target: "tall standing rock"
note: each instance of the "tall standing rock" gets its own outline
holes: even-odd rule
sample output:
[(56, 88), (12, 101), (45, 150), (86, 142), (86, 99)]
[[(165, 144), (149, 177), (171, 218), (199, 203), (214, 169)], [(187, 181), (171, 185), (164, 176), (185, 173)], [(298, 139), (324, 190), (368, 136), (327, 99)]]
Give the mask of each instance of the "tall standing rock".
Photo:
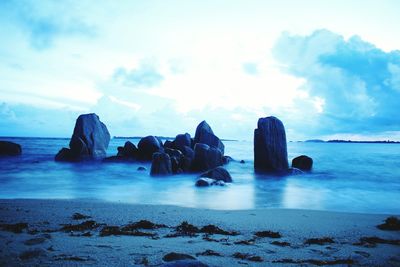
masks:
[(269, 116), (271, 117), (261, 118), (258, 121), (258, 128), (254, 132), (254, 167), (256, 171), (263, 172), (286, 172), (288, 168), (287, 147), (285, 129), (283, 124), (277, 117)]
[(211, 128), (207, 122), (203, 121), (197, 126), (195, 134), (194, 141), (195, 144), (199, 143), (206, 144), (211, 147), (218, 148), (221, 152), (223, 156), (224, 153), (224, 145), (221, 141), (213, 132)]
[(106, 126), (101, 122), (96, 114), (93, 113), (89, 114), (84, 114), (79, 116), (76, 122), (73, 134), (70, 141), (70, 149), (64, 148), (57, 154), (55, 159), (58, 161), (78, 161), (84, 159), (100, 159), (106, 157), (106, 151), (108, 147), (110, 140), (110, 135)]

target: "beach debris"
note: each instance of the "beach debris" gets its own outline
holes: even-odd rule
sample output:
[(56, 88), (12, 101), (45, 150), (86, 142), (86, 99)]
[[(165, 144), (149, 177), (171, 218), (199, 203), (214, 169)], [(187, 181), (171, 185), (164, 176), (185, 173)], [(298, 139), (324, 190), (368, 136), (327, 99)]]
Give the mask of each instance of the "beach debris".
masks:
[(359, 243), (355, 243), (352, 245), (359, 245), (369, 247), (374, 247), (378, 244), (387, 244), (400, 246), (400, 240), (398, 239), (384, 239), (379, 237), (373, 236), (371, 237), (361, 237)]
[(39, 257), (44, 256), (47, 254), (46, 250), (45, 250), (42, 248), (36, 248), (34, 249), (25, 251), (20, 254), (19, 257), (22, 260), (27, 260)]
[(87, 220), (89, 221), (85, 221), (79, 224), (63, 224), (63, 226), (61, 229), (61, 231), (67, 232), (74, 231), (83, 231), (92, 230), (99, 227), (100, 225), (101, 224), (97, 224), (94, 220)]
[(16, 233), (22, 233), (22, 229), (23, 230), (28, 228), (28, 224), (26, 223), (16, 223), (14, 224), (0, 224), (0, 228), (1, 230)]
[(392, 231), (396, 231), (400, 230), (400, 221), (397, 217), (391, 216), (387, 218), (384, 223), (377, 226), (377, 228), (381, 230)]
[(166, 235), (165, 237), (169, 237), (167, 238), (173, 237), (186, 236), (193, 237), (197, 236), (197, 233), (199, 233), (199, 228), (193, 225), (188, 223), (187, 221), (183, 221), (181, 224), (176, 227), (175, 228), (175, 233)]
[(279, 263), (302, 264), (310, 264), (319, 266), (332, 265), (352, 265), (357, 263), (354, 260), (350, 259), (345, 259), (325, 260), (308, 259), (304, 260), (295, 260), (287, 258), (278, 260), (271, 261), (274, 263)]
[(167, 262), (183, 260), (195, 260), (196, 258), (190, 255), (181, 253), (172, 252), (167, 254), (162, 258), (162, 260)]
[(21, 145), (18, 144), (13, 142), (5, 141), (0, 141), (0, 156), (16, 156), (21, 155), (22, 151)]
[(135, 228), (127, 228), (123, 227), (121, 228), (118, 226), (104, 226), (100, 232), (100, 236), (102, 237), (114, 235), (117, 236), (121, 235), (136, 236), (154, 237), (158, 234), (139, 231)]
[(212, 250), (208, 249), (204, 251), (199, 253), (196, 253), (196, 256), (222, 256), (221, 254)]
[(147, 257), (144, 256), (134, 259), (134, 264), (137, 265), (149, 266), (149, 262), (150, 263)]
[(318, 245), (322, 245), (334, 243), (334, 240), (332, 238), (328, 237), (324, 237), (322, 238), (312, 238), (308, 239), (303, 243), (309, 245), (315, 244)]
[(305, 155), (300, 155), (302, 156), (295, 157), (292, 161), (292, 168), (296, 168), (305, 171), (310, 171), (312, 168), (313, 163), (313, 159), (312, 158)]
[(38, 237), (36, 238), (29, 239), (25, 241), (24, 240), (24, 244), (29, 246), (41, 244), (45, 242), (46, 240), (46, 238), (42, 237)]
[(172, 165), (170, 156), (166, 153), (162, 152), (154, 152), (152, 156), (152, 161), (150, 173), (153, 176), (164, 175), (168, 175), (172, 174)]
[(177, 260), (179, 261), (174, 261), (168, 262), (164, 264), (163, 264), (159, 267), (208, 267), (208, 265), (204, 264), (204, 263), (197, 260)]
[(75, 213), (72, 215), (72, 219), (74, 220), (78, 220), (87, 219), (91, 218), (91, 216), (84, 215), (80, 213)]
[(239, 245), (254, 245), (255, 243), (255, 239), (251, 239), (247, 240), (241, 240), (234, 242), (234, 244)]
[(225, 245), (229, 246), (233, 244), (229, 243), (229, 238), (225, 238), (217, 239), (212, 238), (208, 235), (204, 235), (203, 238), (203, 240), (210, 242), (215, 242), (223, 244), (221, 245)]
[(237, 252), (233, 254), (232, 257), (243, 260), (246, 260), (256, 262), (262, 262), (264, 261), (262, 257), (255, 255), (244, 253)]
[(80, 161), (86, 159), (100, 159), (106, 157), (106, 153), (110, 140), (110, 135), (105, 124), (100, 121), (98, 116), (94, 113), (82, 114), (77, 118), (73, 133), (69, 145), (70, 148), (62, 148), (55, 157), (55, 161), (67, 161), (71, 162)]
[(56, 261), (72, 261), (79, 262), (92, 261), (93, 259), (89, 257), (74, 256), (72, 255), (61, 254), (54, 257), (55, 262)]
[(226, 235), (230, 235), (234, 236), (239, 234), (238, 232), (234, 231), (227, 231), (220, 228), (214, 225), (210, 224), (203, 227), (199, 230), (200, 233), (204, 233), (209, 235), (212, 234)]
[(268, 231), (259, 231), (255, 233), (255, 236), (262, 238), (266, 237), (271, 238), (280, 238), (282, 237), (280, 233), (278, 232), (271, 231), (267, 230)]
[(287, 242), (286, 242), (275, 241), (271, 242), (271, 244), (282, 247), (286, 247), (291, 245), (291, 244)]
[(257, 172), (286, 172), (288, 168), (287, 147), (285, 129), (283, 123), (276, 117), (271, 116), (269, 117), (261, 118), (258, 120), (257, 127), (254, 132), (254, 167)]
[(156, 224), (150, 221), (146, 220), (140, 220), (140, 221), (129, 224), (123, 227), (122, 230), (126, 231), (138, 229), (145, 229), (152, 230), (160, 228), (164, 228), (169, 227), (164, 224)]

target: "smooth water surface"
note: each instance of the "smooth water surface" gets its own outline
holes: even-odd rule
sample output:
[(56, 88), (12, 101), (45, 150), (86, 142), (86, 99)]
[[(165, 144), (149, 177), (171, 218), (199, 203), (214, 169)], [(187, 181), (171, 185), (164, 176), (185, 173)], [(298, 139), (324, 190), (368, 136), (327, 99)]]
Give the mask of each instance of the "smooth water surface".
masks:
[[(311, 173), (294, 176), (278, 177), (255, 174), (253, 168), (253, 142), (237, 141), (225, 141), (226, 155), (230, 155), (238, 161), (229, 163), (226, 167), (233, 177), (234, 183), (221, 187), (198, 188), (194, 186), (197, 174), (186, 174), (163, 177), (150, 177), (150, 163), (105, 163), (97, 162), (75, 163), (60, 163), (54, 161), (54, 156), (61, 147), (67, 147), (70, 139), (6, 138), (0, 138), (21, 144), (23, 148), (23, 156), (0, 158), (0, 198), (82, 199), (96, 199), (109, 201), (148, 204), (170, 204), (188, 207), (219, 209), (287, 208), (400, 214), (400, 144), (312, 143), (288, 142), (289, 160), (301, 154), (310, 155), (314, 160), (314, 168)], [(114, 139), (109, 143), (108, 156), (115, 155), (119, 145), (123, 145), (126, 140)], [(147, 171), (137, 171), (138, 166), (145, 166)], [(139, 140), (130, 140), (136, 144)], [(245, 164), (238, 163), (243, 159)]]

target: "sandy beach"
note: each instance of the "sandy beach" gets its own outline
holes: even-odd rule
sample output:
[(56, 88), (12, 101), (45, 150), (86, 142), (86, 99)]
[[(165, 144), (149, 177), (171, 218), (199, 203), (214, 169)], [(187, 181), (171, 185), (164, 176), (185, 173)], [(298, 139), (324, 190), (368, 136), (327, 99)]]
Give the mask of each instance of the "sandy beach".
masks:
[(92, 201), (64, 200), (0, 200), (0, 266), (7, 266), (76, 266), (83, 265), (106, 266), (299, 266), (319, 266), (326, 265), (349, 266), (400, 266), (400, 232), (379, 230), (376, 226), (383, 223), (390, 214), (361, 214), (303, 210), (271, 209), (232, 211), (219, 211), (156, 205), (138, 205)]

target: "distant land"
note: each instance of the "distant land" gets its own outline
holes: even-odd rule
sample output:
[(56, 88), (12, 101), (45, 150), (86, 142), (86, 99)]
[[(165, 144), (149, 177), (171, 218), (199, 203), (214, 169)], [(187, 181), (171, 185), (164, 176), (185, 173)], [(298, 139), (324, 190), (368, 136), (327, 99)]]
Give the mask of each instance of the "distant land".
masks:
[(400, 144), (400, 141), (382, 140), (384, 141), (362, 141), (344, 140), (330, 140), (326, 141), (318, 139), (310, 139), (312, 140), (307, 140), (303, 142), (323, 143), (374, 143), (391, 144)]

